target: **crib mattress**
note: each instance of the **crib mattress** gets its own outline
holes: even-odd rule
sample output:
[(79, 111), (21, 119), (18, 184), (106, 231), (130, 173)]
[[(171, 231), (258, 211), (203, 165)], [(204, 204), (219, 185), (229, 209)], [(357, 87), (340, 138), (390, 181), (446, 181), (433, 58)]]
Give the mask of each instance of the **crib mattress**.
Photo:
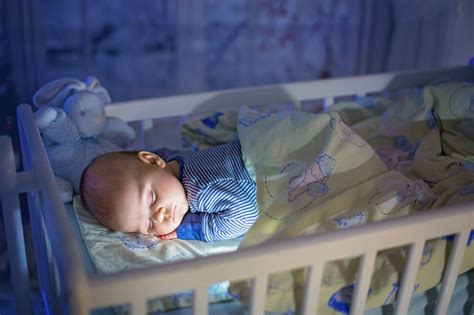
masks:
[(81, 233), (79, 223), (76, 216), (75, 210), (72, 203), (65, 203), (64, 205), (66, 209), (69, 220), (71, 222), (72, 228), (77, 240), (78, 240), (79, 248), (83, 261), (85, 269), (88, 275), (92, 275), (97, 274), (97, 270), (92, 260)]

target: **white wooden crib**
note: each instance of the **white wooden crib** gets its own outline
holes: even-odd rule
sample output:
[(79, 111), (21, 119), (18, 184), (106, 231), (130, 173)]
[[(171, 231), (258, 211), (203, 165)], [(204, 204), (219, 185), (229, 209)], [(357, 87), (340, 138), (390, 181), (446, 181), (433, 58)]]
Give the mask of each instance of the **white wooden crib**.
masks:
[[(265, 314), (264, 303), (269, 274), (301, 267), (309, 267), (303, 310), (303, 314), (316, 314), (324, 262), (350, 257), (360, 256), (358, 277), (350, 314), (363, 314), (376, 253), (381, 250), (409, 245), (409, 254), (396, 305), (396, 314), (406, 314), (410, 300), (425, 241), (447, 235), (455, 235), (435, 313), (446, 314), (469, 234), (474, 227), (474, 205), (470, 204), (443, 209), (328, 233), (261, 245), (231, 253), (105, 275), (91, 275), (86, 271), (77, 238), (60, 197), (30, 106), (22, 103), (18, 108), (18, 115), (24, 171), (16, 172), (11, 141), (6, 137), (0, 137), (0, 177), (3, 213), (8, 243), (17, 313), (28, 314), (33, 312), (31, 290), (28, 271), (19, 199), (19, 193), (27, 193), (28, 209), (32, 226), (36, 265), (41, 295), (47, 314), (87, 314), (93, 309), (122, 304), (130, 304), (133, 314), (147, 314), (147, 299), (189, 289), (194, 290), (193, 314), (207, 314), (209, 309), (207, 289), (211, 284), (227, 280), (252, 279), (253, 286), (249, 314)], [(153, 119), (190, 114), (243, 105), (257, 105), (290, 102), (298, 109), (304, 100), (323, 100), (325, 106), (330, 106), (337, 97), (385, 92), (422, 86), (437, 79), (474, 80), (474, 68), (465, 66), (436, 70), (393, 73), (295, 83), (140, 100), (112, 104), (107, 107), (107, 115), (121, 118), (133, 124), (141, 135), (138, 145), (148, 146), (147, 134), (153, 129)]]

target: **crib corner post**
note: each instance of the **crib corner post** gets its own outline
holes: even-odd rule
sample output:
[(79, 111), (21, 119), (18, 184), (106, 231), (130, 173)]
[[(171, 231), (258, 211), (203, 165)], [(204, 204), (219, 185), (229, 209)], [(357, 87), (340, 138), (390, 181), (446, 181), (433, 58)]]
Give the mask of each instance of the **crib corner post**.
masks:
[(3, 217), (9, 256), (13, 289), (15, 297), (15, 305), (17, 314), (32, 314), (32, 306), (30, 294), (30, 286), (27, 261), (24, 236), (19, 198), (18, 181), (12, 143), (10, 138), (6, 136), (0, 136), (0, 147), (3, 151), (0, 155), (0, 187)]

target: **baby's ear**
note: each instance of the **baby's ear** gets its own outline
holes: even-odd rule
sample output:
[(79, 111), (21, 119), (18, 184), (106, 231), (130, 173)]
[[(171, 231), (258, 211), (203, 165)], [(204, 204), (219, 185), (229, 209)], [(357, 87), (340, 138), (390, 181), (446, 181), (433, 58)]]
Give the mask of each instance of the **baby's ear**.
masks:
[(141, 151), (137, 153), (137, 155), (138, 159), (143, 162), (147, 164), (154, 165), (164, 168), (166, 165), (166, 163), (161, 157), (154, 153), (146, 151)]

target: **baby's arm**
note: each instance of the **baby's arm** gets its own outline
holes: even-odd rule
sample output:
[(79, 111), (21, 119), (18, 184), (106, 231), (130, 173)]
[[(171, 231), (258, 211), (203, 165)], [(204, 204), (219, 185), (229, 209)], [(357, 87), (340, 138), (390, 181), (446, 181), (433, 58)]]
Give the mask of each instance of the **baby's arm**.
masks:
[(205, 213), (201, 212), (195, 213), (188, 212), (184, 217), (182, 221), (176, 230), (175, 230), (177, 238), (187, 240), (197, 240), (206, 241), (202, 232), (202, 221)]
[[(204, 213), (194, 213), (188, 212), (183, 218), (180, 224), (177, 229), (167, 234), (156, 236), (163, 240), (181, 239), (188, 240), (200, 240), (205, 241), (205, 240), (201, 231), (201, 223)], [(179, 230), (179, 235), (177, 234)]]
[(198, 203), (199, 207), (203, 212), (188, 213), (181, 224), (176, 231), (179, 239), (196, 239), (204, 241), (212, 241), (230, 239), (241, 236), (247, 232), (258, 217), (258, 213), (256, 201), (255, 183), (250, 181), (221, 181), (215, 183), (210, 186), (200, 194)]

